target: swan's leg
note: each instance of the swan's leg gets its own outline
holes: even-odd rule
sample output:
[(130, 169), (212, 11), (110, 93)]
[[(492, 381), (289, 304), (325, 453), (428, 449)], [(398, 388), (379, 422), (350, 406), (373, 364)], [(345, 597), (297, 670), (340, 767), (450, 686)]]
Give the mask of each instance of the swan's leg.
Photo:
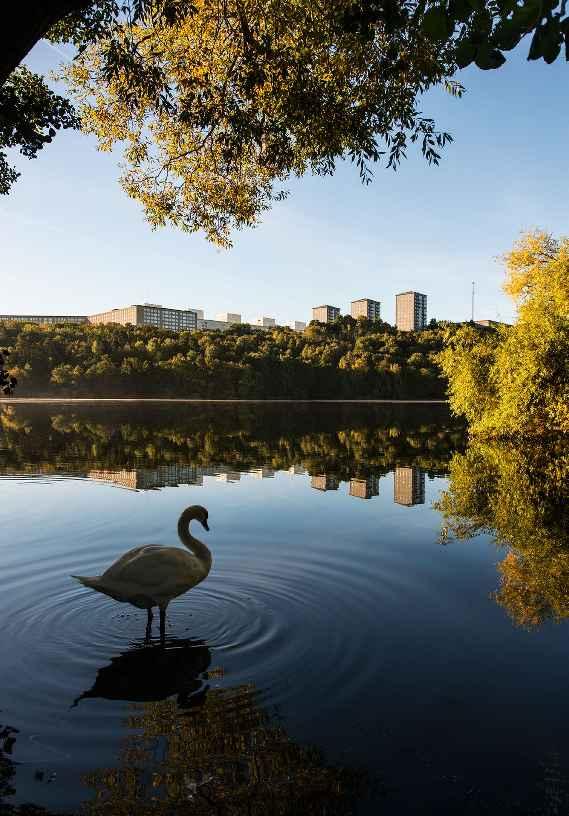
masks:
[(150, 606), (147, 610), (147, 614), (146, 637), (146, 641), (151, 641), (152, 628), (153, 614), (152, 609)]
[(160, 636), (162, 643), (165, 639), (166, 629), (166, 614), (167, 604), (164, 606), (160, 606)]

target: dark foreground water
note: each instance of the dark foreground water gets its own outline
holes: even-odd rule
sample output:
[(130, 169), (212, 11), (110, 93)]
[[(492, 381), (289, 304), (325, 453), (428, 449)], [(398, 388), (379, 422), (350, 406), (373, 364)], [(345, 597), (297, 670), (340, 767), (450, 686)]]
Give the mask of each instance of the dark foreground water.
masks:
[[(132, 814), (560, 814), (569, 812), (569, 632), (565, 619), (569, 570), (563, 560), (563, 484), (552, 487), (553, 506), (532, 506), (535, 479), (523, 453), (467, 449), (462, 427), (440, 407), (305, 406), (299, 407), (35, 407), (19, 405), (0, 412), (0, 812), (27, 813), (26, 802), (55, 813)], [(166, 642), (145, 641), (146, 613), (84, 588), (69, 576), (99, 574), (127, 549), (144, 543), (177, 544), (176, 521), (185, 506), (198, 503), (208, 507), (211, 533), (194, 532), (213, 550), (213, 567), (206, 581), (169, 605)]]

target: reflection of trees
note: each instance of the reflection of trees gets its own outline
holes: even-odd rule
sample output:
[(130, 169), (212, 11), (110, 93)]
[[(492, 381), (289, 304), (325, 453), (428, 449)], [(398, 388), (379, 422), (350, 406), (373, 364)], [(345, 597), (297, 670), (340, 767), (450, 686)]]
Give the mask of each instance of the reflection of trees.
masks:
[(495, 598), (518, 624), (536, 626), (548, 618), (560, 620), (569, 616), (569, 445), (566, 439), (540, 446), (519, 446), (494, 443), (472, 442), (465, 454), (455, 454), (450, 466), (450, 485), (436, 506), (443, 512), (450, 533), (460, 539), (471, 537), (481, 532), (493, 532), (499, 546), (508, 547), (508, 553), (499, 566), (501, 584)]
[(0, 452), (0, 471), (19, 471), (66, 472), (84, 469), (107, 469), (150, 468), (173, 463), (206, 467), (223, 463), (236, 471), (265, 466), (278, 470), (301, 464), (312, 476), (327, 472), (341, 480), (385, 474), (396, 464), (412, 463), (431, 473), (445, 472), (452, 452), (462, 445), (463, 431), (461, 423), (450, 419), (444, 407), (397, 407), (397, 411), (387, 408), (352, 406), (346, 408), (307, 406), (303, 407), (191, 406), (178, 406), (174, 408), (131, 407), (127, 410), (106, 406), (104, 412), (86, 408), (54, 411), (26, 406), (6, 407), (0, 414), (3, 448)]
[(210, 690), (200, 706), (187, 711), (181, 710), (172, 699), (134, 706), (126, 725), (130, 731), (122, 749), (119, 767), (101, 770), (89, 775), (84, 782), (95, 791), (95, 798), (85, 806), (89, 816), (117, 815), (174, 814), (200, 816), (219, 814), (251, 816), (311, 814), (342, 815), (352, 812), (351, 800), (360, 786), (360, 776), (352, 771), (327, 766), (317, 749), (296, 744), (259, 704), (254, 687), (248, 684), (229, 689)]

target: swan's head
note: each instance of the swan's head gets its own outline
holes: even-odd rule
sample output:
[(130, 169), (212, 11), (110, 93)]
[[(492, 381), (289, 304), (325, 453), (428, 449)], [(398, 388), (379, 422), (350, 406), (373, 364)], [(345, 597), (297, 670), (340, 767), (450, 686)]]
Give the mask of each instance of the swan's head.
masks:
[(193, 518), (200, 522), (206, 531), (209, 531), (208, 518), (208, 512), (206, 508), (200, 505), (196, 505), (188, 508), (184, 513), (188, 518)]

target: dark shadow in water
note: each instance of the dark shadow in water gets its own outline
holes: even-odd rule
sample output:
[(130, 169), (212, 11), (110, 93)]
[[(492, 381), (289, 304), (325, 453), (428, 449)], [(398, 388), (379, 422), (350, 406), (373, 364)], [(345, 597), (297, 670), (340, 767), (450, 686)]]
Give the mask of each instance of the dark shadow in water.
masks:
[(112, 658), (110, 664), (99, 669), (93, 686), (78, 697), (73, 704), (74, 708), (82, 700), (95, 698), (118, 701), (143, 702), (155, 702), (176, 696), (178, 707), (187, 708), (201, 704), (207, 692), (204, 675), (211, 664), (211, 652), (203, 640), (167, 638), (163, 643), (158, 642), (136, 646)]

